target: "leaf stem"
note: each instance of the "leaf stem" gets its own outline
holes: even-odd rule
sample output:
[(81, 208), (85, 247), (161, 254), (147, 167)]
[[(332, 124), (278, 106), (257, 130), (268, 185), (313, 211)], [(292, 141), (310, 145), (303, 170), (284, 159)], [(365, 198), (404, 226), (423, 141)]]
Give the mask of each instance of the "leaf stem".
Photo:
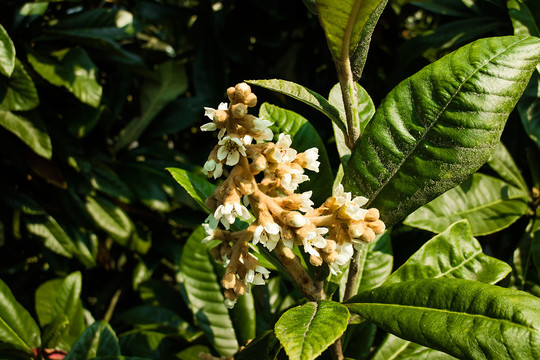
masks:
[(362, 1), (356, 0), (352, 7), (344, 33), (341, 50), (341, 57), (336, 63), (336, 67), (341, 89), (347, 123), (347, 130), (346, 145), (352, 150), (356, 141), (360, 135), (360, 130), (357, 107), (358, 99), (356, 84), (354, 83), (350, 59), (350, 46), (353, 29)]
[(343, 299), (344, 301), (355, 295), (358, 289), (358, 284), (360, 281), (362, 276), (361, 271), (363, 268), (365, 263), (367, 251), (365, 251), (365, 248), (361, 249), (360, 251), (355, 248), (351, 262), (349, 268), (348, 276), (345, 290)]

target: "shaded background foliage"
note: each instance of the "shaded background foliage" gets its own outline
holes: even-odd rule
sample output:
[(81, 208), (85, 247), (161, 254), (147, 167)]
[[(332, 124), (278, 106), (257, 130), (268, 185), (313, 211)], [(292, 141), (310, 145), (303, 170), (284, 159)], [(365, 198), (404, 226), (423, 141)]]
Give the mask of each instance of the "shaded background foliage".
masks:
[[(206, 214), (164, 169), (174, 166), (199, 173), (214, 140), (209, 134), (199, 132), (204, 106), (215, 107), (225, 99), (224, 89), (244, 80), (280, 78), (293, 81), (326, 95), (336, 82), (335, 70), (317, 19), (300, 1), (231, 0), (227, 1), (71, 1), (32, 2), (4, 1), (0, 6), (0, 22), (13, 42), (17, 59), (13, 75), (0, 74), (0, 193), (0, 275), (18, 300), (40, 323), (44, 335), (56, 334), (52, 322), (43, 321), (35, 308), (41, 296), (51, 297), (50, 282), (35, 296), (35, 291), (50, 280), (80, 272), (80, 306), (86, 310), (85, 319), (106, 319), (119, 336), (122, 355), (185, 359), (215, 343), (200, 334), (201, 319), (193, 320), (193, 301), (179, 283), (182, 253), (188, 237)], [(504, 0), (458, 1), (409, 2), (395, 0), (385, 10), (375, 31), (361, 85), (371, 94), (376, 106), (393, 86), (428, 63), (476, 38), (514, 33)], [(280, 312), (301, 297), (284, 278), (274, 276), (267, 288), (255, 287), (252, 308), (257, 308), (256, 329), (244, 329), (239, 313), (231, 315), (239, 339), (244, 341), (272, 327)], [(259, 98), (302, 114), (313, 124), (326, 144), (334, 173), (340, 165), (331, 124), (313, 109), (278, 94), (257, 88)], [(503, 231), (480, 238), (486, 253), (511, 263), (520, 257), (514, 253), (529, 219), (525, 216)], [(538, 182), (526, 163), (539, 149), (519, 142), (527, 137), (516, 111), (509, 120), (503, 139), (525, 178)], [(395, 269), (434, 234), (398, 223), (391, 236)], [(79, 332), (61, 341), (50, 340), (47, 346), (68, 351), (85, 327), (71, 326)], [(538, 295), (538, 272), (529, 270), (529, 278), (521, 273), (521, 287)], [(189, 354), (178, 354), (194, 344), (199, 347)], [(275, 339), (269, 335), (265, 340), (275, 350)], [(26, 128), (34, 129), (30, 135), (20, 130)], [(532, 262), (525, 269), (534, 270)], [(486, 166), (484, 172), (495, 173)]]

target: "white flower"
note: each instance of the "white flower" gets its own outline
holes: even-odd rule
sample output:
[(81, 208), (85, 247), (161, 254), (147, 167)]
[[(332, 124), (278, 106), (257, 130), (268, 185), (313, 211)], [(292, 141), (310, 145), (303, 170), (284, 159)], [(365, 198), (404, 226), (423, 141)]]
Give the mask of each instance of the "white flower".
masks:
[(214, 239), (215, 231), (215, 226), (213, 229), (209, 224), (205, 223), (204, 222), (203, 227), (207, 235), (202, 241), (202, 243), (206, 243)]
[(303, 174), (303, 171), (298, 169), (290, 168), (281, 178), (281, 185), (285, 190), (295, 191), (300, 183), (310, 180), (308, 176)]
[(319, 149), (314, 147), (309, 149), (304, 152), (305, 156), (306, 165), (305, 168), (312, 171), (319, 172), (319, 168), (320, 162), (316, 160), (318, 160), (319, 155), (318, 153)]
[(212, 215), (211, 213), (207, 219), (209, 223), (210, 228), (216, 228), (220, 220), (224, 227), (228, 230), (231, 224), (233, 224), (237, 216), (244, 220), (249, 220), (251, 216), (247, 208), (239, 203), (226, 203), (219, 206)]
[(233, 309), (235, 305), (237, 300), (235, 299), (236, 300), (231, 300), (227, 298), (224, 301), (224, 305), (229, 309)]
[(270, 274), (269, 270), (259, 265), (253, 270), (253, 269), (248, 270), (246, 274), (245, 280), (248, 284), (259, 285), (265, 285), (265, 280), (263, 280), (268, 278)]
[(212, 159), (209, 159), (204, 165), (202, 170), (205, 175), (209, 177), (214, 177), (215, 179), (221, 176), (223, 172), (223, 166), (221, 162), (217, 162)]
[(313, 210), (312, 206), (314, 205), (313, 200), (312, 202), (310, 198), (312, 195), (312, 191), (308, 191), (303, 193), (300, 195), (300, 205), (299, 210), (303, 212), (308, 212)]
[[(206, 116), (212, 120), (210, 123), (205, 124), (200, 127), (202, 131), (213, 131), (217, 129), (217, 127), (214, 121), (214, 117), (216, 110), (216, 109), (215, 109), (207, 107), (204, 108), (205, 112), (205, 116)], [(217, 110), (227, 110), (228, 108), (228, 104), (226, 103), (220, 103)]]
[(304, 251), (310, 254), (315, 256), (320, 257), (320, 253), (313, 248), (315, 247), (321, 249), (325, 248), (327, 244), (326, 240), (322, 235), (328, 233), (328, 229), (323, 227), (318, 227), (313, 231), (308, 233), (302, 240), (303, 245), (304, 247)]
[(340, 182), (334, 191), (334, 195), (333, 196), (336, 200), (336, 204), (340, 206), (341, 206), (350, 201), (351, 201), (351, 193), (349, 192), (345, 192), (343, 186)]
[(256, 118), (253, 122), (253, 129), (256, 134), (254, 137), (257, 140), (262, 141), (267, 140), (265, 141), (272, 140), (273, 136), (273, 132), (272, 131), (269, 127), (273, 124), (273, 122), (266, 120), (258, 118)]
[(352, 243), (345, 243), (341, 245), (337, 244), (336, 247), (336, 251), (338, 254), (334, 262), (329, 264), (329, 268), (332, 274), (336, 275), (341, 272), (340, 265), (344, 265), (348, 263), (348, 261), (352, 258), (354, 249)]
[(368, 212), (369, 211), (361, 207), (366, 204), (368, 200), (364, 197), (355, 197), (352, 201), (347, 203), (343, 206), (345, 214), (347, 214), (351, 219), (356, 220), (363, 220)]
[(218, 160), (222, 161), (226, 158), (226, 165), (232, 166), (238, 163), (241, 155), (245, 157), (246, 156), (245, 147), (241, 139), (236, 137), (226, 136), (223, 139), (219, 140), (218, 145), (221, 145), (217, 152), (217, 156)]
[(290, 135), (282, 133), (278, 136), (278, 140), (275, 144), (275, 148), (271, 155), (271, 157), (275, 162), (280, 163), (289, 163), (293, 161), (296, 157), (297, 151), (289, 147), (292, 143)]
[(260, 225), (255, 229), (253, 237), (253, 244), (255, 245), (260, 242), (261, 243), (271, 251), (274, 249), (280, 239), (281, 227), (277, 224), (273, 222), (269, 222), (264, 225)]

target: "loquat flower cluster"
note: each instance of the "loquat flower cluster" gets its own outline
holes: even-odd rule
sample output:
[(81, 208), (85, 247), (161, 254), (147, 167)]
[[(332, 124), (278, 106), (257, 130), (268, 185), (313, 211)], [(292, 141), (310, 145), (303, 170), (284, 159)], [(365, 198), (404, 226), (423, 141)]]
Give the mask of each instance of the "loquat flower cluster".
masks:
[[(201, 131), (218, 131), (218, 143), (211, 152), (202, 169), (206, 175), (217, 179), (225, 173), (226, 167), (231, 167), (226, 178), (206, 201), (206, 206), (213, 211), (206, 220), (204, 226), (207, 236), (204, 241), (220, 240), (219, 244), (211, 250), (214, 257), (225, 264), (226, 270), (221, 283), (225, 290), (226, 305), (232, 308), (239, 296), (250, 290), (251, 285), (264, 284), (270, 273), (249, 250), (249, 245), (262, 245), (270, 251), (277, 251), (285, 266), (299, 262), (292, 250), (295, 245), (300, 246), (309, 254), (310, 263), (315, 266), (328, 265), (332, 273), (340, 273), (340, 267), (350, 261), (355, 246), (373, 241), (376, 235), (385, 231), (385, 225), (379, 218), (377, 209), (364, 209), (367, 199), (363, 197), (354, 197), (340, 184), (329, 198), (319, 207), (314, 210), (311, 199), (312, 191), (295, 193), (301, 183), (310, 180), (305, 170), (319, 172), (318, 149), (314, 147), (300, 153), (292, 147), (292, 140), (289, 134), (279, 134), (276, 142), (272, 142), (274, 135), (270, 127), (273, 122), (250, 115), (247, 108), (256, 106), (258, 99), (247, 84), (241, 83), (226, 90), (231, 104), (221, 103), (217, 109), (205, 108), (205, 114), (211, 121), (201, 127)], [(244, 229), (234, 225), (238, 218), (250, 224)], [(289, 271), (295, 279), (295, 271), (289, 266)]]

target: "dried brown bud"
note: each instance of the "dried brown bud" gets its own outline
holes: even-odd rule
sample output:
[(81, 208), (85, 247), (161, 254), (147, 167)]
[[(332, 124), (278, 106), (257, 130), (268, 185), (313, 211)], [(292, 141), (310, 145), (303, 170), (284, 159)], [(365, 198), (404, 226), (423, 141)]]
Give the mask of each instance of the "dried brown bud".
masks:
[(317, 256), (311, 255), (310, 256), (310, 261), (311, 265), (316, 266), (321, 266), (323, 262), (322, 258)]
[(244, 101), (247, 106), (252, 107), (256, 106), (257, 102), (257, 97), (254, 93), (250, 93), (246, 98), (245, 101)]
[(237, 295), (243, 295), (246, 291), (247, 288), (244, 282), (242, 281), (238, 281), (235, 283), (234, 290)]
[(369, 222), (366, 224), (373, 230), (375, 234), (379, 234), (383, 233), (385, 229), (385, 225), (383, 221), (379, 220), (375, 220), (377, 221)]
[(374, 208), (370, 208), (367, 213), (364, 219), (369, 222), (372, 222), (378, 220), (380, 215), (378, 209)]
[(227, 272), (223, 277), (221, 281), (221, 285), (226, 289), (232, 289), (234, 288), (236, 283), (237, 283), (236, 275), (232, 272)]

